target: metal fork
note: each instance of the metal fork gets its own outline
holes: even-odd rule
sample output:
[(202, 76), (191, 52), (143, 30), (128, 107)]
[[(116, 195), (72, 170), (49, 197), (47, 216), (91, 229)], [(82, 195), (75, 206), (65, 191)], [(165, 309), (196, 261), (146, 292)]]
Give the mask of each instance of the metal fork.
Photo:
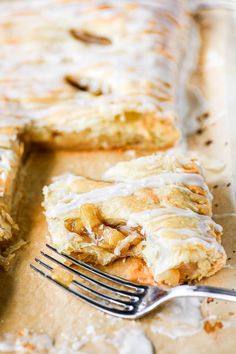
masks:
[[(63, 288), (70, 293), (96, 308), (108, 314), (119, 317), (129, 319), (136, 319), (144, 316), (168, 300), (180, 297), (209, 297), (227, 301), (236, 301), (236, 291), (227, 289), (200, 285), (198, 286), (181, 285), (174, 288), (165, 290), (155, 286), (150, 286), (142, 285), (132, 282), (126, 280), (117, 276), (111, 275), (101, 271), (67, 254), (58, 252), (55, 248), (46, 243), (47, 248), (56, 254), (56, 258), (42, 251), (41, 255), (49, 261), (58, 265), (73, 274), (73, 279), (69, 285), (65, 285), (52, 276), (54, 269), (52, 266), (37, 258), (35, 260), (39, 267), (31, 264), (31, 268), (43, 276), (50, 281)], [(74, 266), (81, 268), (87, 272), (87, 274), (64, 263), (57, 259), (61, 257), (70, 262)]]

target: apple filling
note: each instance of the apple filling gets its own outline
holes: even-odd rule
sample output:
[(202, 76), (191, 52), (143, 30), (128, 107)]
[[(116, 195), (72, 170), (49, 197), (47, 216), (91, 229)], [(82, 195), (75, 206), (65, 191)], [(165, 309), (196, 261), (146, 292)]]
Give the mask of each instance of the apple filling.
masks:
[(83, 238), (85, 242), (91, 243), (103, 249), (113, 253), (118, 257), (123, 257), (127, 256), (134, 251), (134, 247), (138, 245), (143, 239), (143, 236), (139, 227), (128, 227), (123, 220), (112, 219), (104, 220), (101, 215), (98, 208), (93, 204), (85, 204), (80, 207), (79, 217), (66, 219), (64, 222), (65, 228), (71, 232), (76, 233)]

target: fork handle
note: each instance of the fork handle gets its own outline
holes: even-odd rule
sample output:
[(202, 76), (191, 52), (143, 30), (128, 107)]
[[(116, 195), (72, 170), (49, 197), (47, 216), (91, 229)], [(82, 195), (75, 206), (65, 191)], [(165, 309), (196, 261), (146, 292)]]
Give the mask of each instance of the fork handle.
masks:
[(231, 301), (236, 302), (236, 291), (224, 288), (208, 286), (201, 285), (197, 286), (193, 286), (183, 285), (172, 289), (170, 293), (171, 298), (172, 297), (209, 297), (221, 300), (227, 301)]

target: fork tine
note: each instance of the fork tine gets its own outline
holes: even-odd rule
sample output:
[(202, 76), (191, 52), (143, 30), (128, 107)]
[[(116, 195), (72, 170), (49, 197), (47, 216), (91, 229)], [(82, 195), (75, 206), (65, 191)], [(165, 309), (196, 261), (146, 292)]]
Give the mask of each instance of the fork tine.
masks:
[(64, 253), (65, 252), (60, 253), (57, 249), (48, 244), (46, 244), (47, 247), (61, 256), (65, 257), (69, 260), (94, 274), (95, 274), (105, 279), (107, 279), (116, 283), (120, 285), (124, 285), (133, 289), (137, 291), (137, 293), (142, 293), (148, 288), (144, 285), (142, 285), (132, 282), (128, 281), (117, 276), (108, 274), (97, 269), (81, 261), (80, 261), (73, 257)]
[[(132, 301), (129, 301), (117, 300), (105, 294), (100, 293), (93, 289), (83, 284), (82, 284), (75, 280), (73, 280), (72, 283), (82, 289), (83, 289), (91, 294), (92, 294), (102, 299), (110, 302), (117, 305), (121, 306), (125, 307), (124, 306), (139, 302), (139, 298), (137, 296), (137, 300), (129, 299)], [(55, 270), (54, 269), (44, 262), (37, 258), (35, 258), (35, 261), (47, 269), (51, 271)]]
[(73, 273), (80, 277), (81, 278), (88, 281), (89, 282), (101, 287), (112, 292), (119, 296), (121, 295), (127, 297), (133, 302), (137, 302), (139, 299), (138, 295), (134, 293), (123, 290), (122, 290), (115, 288), (112, 287), (97, 280), (91, 278), (77, 270), (70, 267), (56, 259), (45, 253), (41, 251), (41, 254), (48, 259), (57, 264), (68, 270), (68, 271)]
[(102, 299), (110, 302), (117, 305), (121, 306), (125, 307), (124, 306), (133, 304), (135, 302), (139, 302), (139, 298), (137, 301), (129, 301), (117, 300), (105, 294), (100, 293), (95, 290), (90, 288), (85, 285), (80, 283), (77, 281), (73, 281), (73, 285), (74, 284), (80, 288), (84, 289), (85, 290), (91, 294), (95, 295), (100, 298)]
[(42, 271), (42, 270), (31, 264), (29, 265), (32, 269), (51, 282), (66, 290), (68, 292), (74, 295), (79, 298), (83, 301), (90, 304), (92, 306), (109, 314), (112, 315), (120, 317), (125, 317), (127, 318), (133, 314), (135, 310), (133, 305), (126, 306), (124, 310), (121, 310), (113, 308), (108, 307), (94, 300), (89, 297), (78, 292), (65, 286), (54, 279), (49, 275)]

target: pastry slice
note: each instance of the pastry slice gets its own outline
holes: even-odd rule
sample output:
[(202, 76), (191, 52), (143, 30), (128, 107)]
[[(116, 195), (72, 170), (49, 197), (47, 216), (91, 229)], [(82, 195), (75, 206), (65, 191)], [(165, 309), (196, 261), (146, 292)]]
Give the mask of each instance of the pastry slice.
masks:
[(132, 257), (143, 259), (156, 282), (170, 285), (174, 285), (187, 281), (194, 281), (213, 274), (224, 266), (226, 258), (224, 250), (221, 244), (222, 228), (213, 221), (211, 217), (212, 198), (201, 172), (199, 164), (196, 160), (164, 154), (158, 154), (116, 164), (105, 173), (102, 182), (70, 174), (66, 174), (55, 178), (52, 184), (44, 188), (44, 207), (52, 242), (57, 249), (84, 261), (103, 266), (111, 263), (118, 259)]
[(43, 4), (21, 1), (17, 3), (17, 12), (11, 3), (0, 8), (3, 14), (0, 24), (0, 39), (1, 51), (0, 66), (2, 70), (0, 82), (0, 103), (8, 110), (14, 107), (15, 113), (29, 119), (27, 134), (31, 141), (48, 147), (86, 150), (93, 149), (128, 148), (132, 147), (139, 148), (161, 150), (172, 147), (178, 142), (180, 135), (180, 121), (177, 110), (177, 87), (179, 91), (180, 64), (184, 56), (189, 18), (185, 1), (170, 0), (157, 2), (131, 1), (110, 1), (106, 5), (97, 0), (75, 2), (55, 0), (45, 0)]
[(21, 126), (19, 121), (8, 117), (0, 122), (0, 267), (8, 268), (11, 260), (14, 256), (14, 253), (25, 241), (16, 241), (15, 232), (19, 229), (12, 217), (15, 189), (16, 185), (15, 184), (20, 165), (21, 159), (23, 152), (23, 145), (20, 138)]

